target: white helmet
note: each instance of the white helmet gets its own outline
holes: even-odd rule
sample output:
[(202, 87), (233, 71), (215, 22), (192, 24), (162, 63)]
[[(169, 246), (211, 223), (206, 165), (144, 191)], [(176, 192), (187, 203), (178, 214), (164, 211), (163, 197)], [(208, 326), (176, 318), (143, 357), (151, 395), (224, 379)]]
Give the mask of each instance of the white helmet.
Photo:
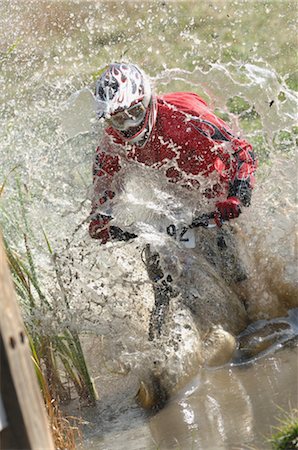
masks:
[(141, 146), (145, 144), (149, 137), (156, 120), (157, 108), (157, 103), (152, 91), (149, 79), (140, 68), (133, 64), (119, 63), (112, 63), (108, 67), (97, 81), (96, 86), (97, 113), (99, 117), (105, 118), (108, 122), (124, 140)]

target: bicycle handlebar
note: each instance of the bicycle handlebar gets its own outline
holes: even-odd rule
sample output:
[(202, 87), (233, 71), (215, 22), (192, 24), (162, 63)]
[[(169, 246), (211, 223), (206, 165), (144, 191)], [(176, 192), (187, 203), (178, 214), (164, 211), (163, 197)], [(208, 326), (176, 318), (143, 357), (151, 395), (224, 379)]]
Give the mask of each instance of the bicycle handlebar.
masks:
[[(192, 229), (200, 227), (211, 228), (213, 228), (219, 226), (215, 223), (210, 223), (210, 220), (214, 219), (215, 215), (215, 213), (212, 213), (208, 214), (204, 214), (195, 218), (192, 222), (187, 228)], [(124, 241), (126, 242), (132, 239), (134, 239), (138, 237), (138, 235), (131, 233), (127, 231), (124, 231), (120, 228), (116, 226), (110, 226), (110, 232), (112, 240)], [(220, 221), (222, 225), (224, 222), (223, 220), (219, 218), (219, 222)]]

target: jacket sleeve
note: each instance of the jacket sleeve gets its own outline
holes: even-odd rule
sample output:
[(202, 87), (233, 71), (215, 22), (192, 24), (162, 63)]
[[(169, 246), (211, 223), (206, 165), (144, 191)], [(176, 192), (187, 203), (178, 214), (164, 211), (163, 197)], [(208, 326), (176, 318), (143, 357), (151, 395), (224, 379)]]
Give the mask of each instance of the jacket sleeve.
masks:
[(92, 207), (90, 217), (91, 221), (89, 227), (89, 233), (91, 237), (95, 239), (102, 238), (102, 231), (108, 228), (109, 223), (112, 218), (112, 208), (111, 201), (115, 195), (113, 188), (113, 176), (121, 169), (119, 156), (102, 150), (99, 146), (96, 151), (93, 167), (93, 184)]
[(174, 102), (180, 101), (179, 105), (183, 101), (182, 110), (191, 116), (190, 123), (195, 130), (201, 135), (198, 140), (198, 144), (202, 149), (205, 145), (211, 152), (214, 155), (213, 164), (214, 169), (219, 173), (221, 182), (227, 189), (228, 197), (237, 197), (244, 206), (249, 206), (254, 185), (254, 174), (257, 168), (257, 161), (251, 145), (245, 139), (238, 139), (232, 129), (209, 108), (206, 103), (195, 94), (185, 93)]
[(232, 175), (229, 184), (229, 190), (228, 197), (234, 196), (238, 198), (244, 206), (250, 206), (252, 191), (255, 183), (255, 179), (254, 175), (257, 168), (257, 160), (252, 147), (246, 140), (241, 140), (234, 138), (232, 141), (232, 159), (231, 163), (232, 167)]
[(218, 156), (215, 162), (215, 169), (221, 174), (223, 182), (225, 181), (228, 185), (228, 197), (237, 197), (244, 206), (250, 206), (252, 191), (255, 181), (254, 175), (257, 168), (257, 160), (252, 147), (245, 139), (238, 139), (228, 125), (209, 111), (208, 120), (201, 121), (211, 126), (212, 131), (210, 136), (213, 141), (214, 149), (218, 149)]

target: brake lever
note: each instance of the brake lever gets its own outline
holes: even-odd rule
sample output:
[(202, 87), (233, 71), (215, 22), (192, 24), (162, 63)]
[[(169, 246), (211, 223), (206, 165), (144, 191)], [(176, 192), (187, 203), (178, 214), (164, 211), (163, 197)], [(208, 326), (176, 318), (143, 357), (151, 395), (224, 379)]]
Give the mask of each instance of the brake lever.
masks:
[[(211, 220), (215, 218), (215, 213), (213, 212), (208, 214), (203, 214), (200, 216), (194, 219), (193, 220), (189, 227), (191, 229), (199, 227), (210, 228), (218, 227), (219, 226), (215, 223), (210, 223), (210, 219)], [(220, 225), (220, 226), (224, 224), (224, 222), (220, 216), (218, 214), (217, 220), (219, 221)]]
[(206, 214), (204, 214), (196, 218), (194, 218), (192, 222), (189, 226), (190, 229), (196, 228), (201, 226), (207, 228), (209, 225), (210, 219), (210, 215)]

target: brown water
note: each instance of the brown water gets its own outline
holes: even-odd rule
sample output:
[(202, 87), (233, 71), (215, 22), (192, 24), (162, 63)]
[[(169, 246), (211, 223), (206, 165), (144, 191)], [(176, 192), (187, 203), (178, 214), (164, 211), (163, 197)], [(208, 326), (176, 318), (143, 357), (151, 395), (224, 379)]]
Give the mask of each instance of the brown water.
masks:
[[(189, 449), (220, 450), (243, 449), (253, 445), (260, 449), (270, 448), (264, 441), (265, 436), (270, 435), (271, 426), (276, 424), (275, 417), (280, 414), (279, 407), (289, 410), (289, 405), (297, 406), (298, 387), (297, 382), (297, 349), (286, 349), (275, 355), (267, 357), (248, 366), (229, 368), (223, 368), (216, 370), (204, 370), (193, 383), (189, 390), (184, 391), (177, 399), (173, 400), (167, 408), (150, 421), (150, 429), (157, 443), (161, 443), (161, 448), (166, 449), (176, 448)], [(179, 444), (175, 444), (176, 439)]]
[(263, 356), (255, 356), (250, 360), (238, 362), (217, 368), (203, 368), (191, 382), (173, 398), (169, 402), (165, 408), (154, 415), (146, 413), (136, 405), (134, 398), (138, 387), (136, 378), (132, 375), (115, 375), (110, 366), (105, 377), (100, 378), (101, 400), (97, 407), (80, 411), (88, 423), (86, 427), (85, 441), (81, 448), (88, 450), (170, 450), (174, 449), (191, 450), (237, 450), (254, 449), (263, 450), (271, 448), (265, 439), (272, 433), (272, 427), (278, 425), (278, 418), (283, 417), (284, 412), (298, 407), (298, 350), (294, 343), (295, 337), (293, 333), (286, 344), (277, 343)]

